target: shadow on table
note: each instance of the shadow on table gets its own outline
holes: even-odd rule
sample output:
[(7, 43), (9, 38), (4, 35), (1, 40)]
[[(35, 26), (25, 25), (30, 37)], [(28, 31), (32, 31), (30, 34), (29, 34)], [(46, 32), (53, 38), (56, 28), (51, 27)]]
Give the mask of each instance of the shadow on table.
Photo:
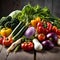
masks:
[(48, 52), (53, 53), (59, 53), (60, 51), (60, 47), (55, 47), (52, 49), (48, 50), (44, 50), (44, 49), (41, 51), (37, 51), (38, 53), (45, 54)]

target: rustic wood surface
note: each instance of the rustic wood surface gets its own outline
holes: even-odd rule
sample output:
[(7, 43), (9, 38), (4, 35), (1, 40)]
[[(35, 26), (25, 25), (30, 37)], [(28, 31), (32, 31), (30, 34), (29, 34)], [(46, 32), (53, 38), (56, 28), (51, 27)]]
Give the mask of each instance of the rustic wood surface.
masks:
[(8, 54), (6, 50), (8, 49), (1, 45), (0, 46), (0, 47), (1, 48), (0, 51), (0, 60), (60, 60), (60, 47), (56, 47), (51, 50), (48, 51), (44, 50), (46, 51), (36, 52), (37, 51), (33, 52), (35, 51), (29, 52), (28, 52), (21, 50), (15, 53), (16, 52), (12, 52)]
[[(0, 0), (0, 18), (3, 16), (7, 16), (8, 14), (14, 10), (18, 9), (22, 9), (24, 5), (28, 4), (29, 2), (31, 5), (35, 5), (38, 4), (42, 7), (47, 6), (50, 10), (52, 14), (58, 16), (56, 17), (60, 17), (60, 0)], [(35, 52), (35, 51), (31, 53), (23, 51), (20, 51), (16, 53), (12, 52), (8, 54), (6, 51), (6, 48), (1, 45), (0, 46), (0, 60), (60, 60), (60, 47), (56, 47), (53, 49), (49, 51), (37, 52)]]

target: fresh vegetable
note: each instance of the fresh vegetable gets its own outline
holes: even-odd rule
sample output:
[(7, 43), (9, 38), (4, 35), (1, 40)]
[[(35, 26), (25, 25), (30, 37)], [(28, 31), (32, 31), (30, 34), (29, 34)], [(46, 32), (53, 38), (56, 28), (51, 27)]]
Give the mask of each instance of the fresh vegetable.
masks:
[(41, 21), (40, 17), (37, 17), (35, 20), (31, 20), (31, 25), (36, 28), (37, 27), (37, 23)]
[(21, 44), (21, 48), (26, 51), (29, 51), (33, 50), (34, 45), (33, 44), (32, 42), (25, 42)]
[(5, 46), (10, 46), (13, 42), (12, 38), (10, 36), (10, 39), (7, 39), (4, 35), (3, 38), (2, 44)]
[(25, 24), (24, 22), (20, 22), (12, 32), (8, 37), (9, 38), (10, 37), (14, 37), (19, 31)]
[(28, 38), (31, 38), (35, 33), (35, 28), (33, 27), (29, 27), (26, 31), (24, 35)]
[(19, 50), (20, 46), (21, 45), (17, 45), (17, 46), (14, 50), (14, 52), (17, 52)]
[(52, 38), (54, 34), (55, 36), (55, 33), (53, 32), (49, 33), (48, 33), (46, 37), (48, 38)]
[(0, 21), (0, 26), (4, 26), (5, 23), (9, 21), (11, 21), (12, 17), (11, 19), (11, 16), (6, 16), (8, 17), (2, 17)]
[(49, 22), (47, 22), (47, 26), (46, 31), (47, 33), (52, 31), (52, 24)]
[(18, 40), (19, 38), (23, 36), (28, 27), (28, 25), (26, 25), (22, 27), (21, 30), (18, 31), (18, 32), (13, 38), (14, 41)]
[(57, 44), (59, 47), (60, 45), (60, 39), (58, 39)]
[(52, 31), (56, 33), (58, 29), (56, 28), (58, 27), (54, 26), (52, 27)]
[(41, 33), (42, 34), (38, 34), (38, 40), (40, 41), (44, 41), (45, 39), (45, 35)]
[(7, 28), (2, 28), (0, 32), (1, 34), (1, 36), (7, 36), (5, 37), (9, 36), (12, 31), (12, 30), (13, 29), (9, 28), (5, 27)]
[(4, 37), (0, 36), (0, 44), (2, 44), (3, 38)]
[(44, 33), (44, 27), (43, 26), (39, 26), (38, 28), (37, 26), (37, 31), (40, 35), (40, 33)]
[(58, 35), (60, 35), (60, 29), (58, 29), (56, 33)]
[(34, 40), (33, 38), (34, 48), (36, 51), (41, 51), (43, 48), (42, 44), (35, 38)]
[(7, 50), (8, 53), (12, 51), (16, 46), (20, 44), (23, 39), (23, 37), (22, 37), (13, 43), (11, 45)]
[(52, 42), (56, 44), (58, 39), (58, 37), (56, 33), (52, 32), (53, 33), (48, 33), (47, 36), (47, 38), (52, 38)]
[(12, 30), (19, 24), (19, 20), (15, 18), (14, 19), (10, 19), (12, 20), (7, 22), (3, 25), (6, 27), (12, 28)]
[(37, 27), (44, 25), (43, 24), (41, 21), (37, 23)]
[(21, 11), (20, 10), (16, 10), (12, 12), (8, 15), (11, 16), (12, 18), (16, 18), (19, 13), (20, 15)]
[(49, 50), (53, 48), (54, 46), (54, 45), (50, 40), (46, 40), (42, 42), (42, 44), (44, 48), (45, 49)]

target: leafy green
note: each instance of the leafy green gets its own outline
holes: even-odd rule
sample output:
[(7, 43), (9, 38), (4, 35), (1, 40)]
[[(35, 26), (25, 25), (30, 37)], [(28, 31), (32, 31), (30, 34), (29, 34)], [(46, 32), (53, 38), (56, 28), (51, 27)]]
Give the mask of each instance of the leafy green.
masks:
[(18, 12), (17, 16), (15, 12), (14, 16), (15, 15), (16, 15), (15, 18), (16, 18), (20, 21), (24, 21), (29, 23), (31, 20), (37, 18), (35, 17), (40, 17), (42, 20), (49, 21), (54, 25), (58, 27), (59, 28), (60, 28), (59, 24), (60, 26), (60, 22), (59, 18), (56, 17), (52, 15), (52, 14), (49, 9), (50, 8), (44, 7), (42, 9), (40, 5), (33, 6), (29, 4), (27, 4), (27, 6), (26, 4), (20, 12)]

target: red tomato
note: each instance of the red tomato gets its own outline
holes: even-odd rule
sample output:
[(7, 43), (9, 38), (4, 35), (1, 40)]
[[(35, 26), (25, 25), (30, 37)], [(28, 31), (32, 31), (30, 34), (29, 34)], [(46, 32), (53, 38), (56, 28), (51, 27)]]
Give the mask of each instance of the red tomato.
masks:
[(13, 42), (12, 38), (8, 39), (7, 39), (4, 35), (2, 44), (5, 46), (10, 46)]
[(37, 28), (38, 27), (43, 25), (42, 22), (38, 22), (37, 24)]
[(21, 44), (21, 48), (26, 51), (30, 51), (33, 50), (33, 43), (31, 42), (25, 42)]
[(0, 44), (2, 44), (3, 38), (4, 37), (0, 37)]
[(45, 35), (43, 34), (39, 34), (38, 36), (38, 40), (41, 41), (45, 40)]
[(37, 32), (40, 33), (44, 33), (44, 28), (42, 26), (38, 26), (40, 27), (37, 27)]

